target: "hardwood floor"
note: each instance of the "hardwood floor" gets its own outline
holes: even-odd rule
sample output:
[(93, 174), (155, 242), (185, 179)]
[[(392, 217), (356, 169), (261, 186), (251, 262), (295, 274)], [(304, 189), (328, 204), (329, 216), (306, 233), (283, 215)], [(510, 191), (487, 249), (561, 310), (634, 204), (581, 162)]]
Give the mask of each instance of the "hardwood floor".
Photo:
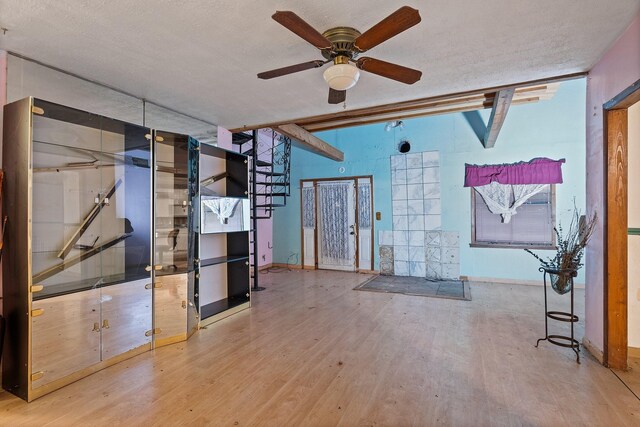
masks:
[[(326, 271), (296, 271), (261, 275), (267, 290), (253, 295), (254, 307), (203, 329), (186, 342), (164, 347), (111, 367), (28, 404), (4, 392), (0, 394), (0, 426), (94, 425), (250, 425), (265, 426), (300, 425), (483, 426), (582, 425), (609, 426), (640, 425), (640, 401), (608, 370), (582, 351), (583, 363), (577, 366), (572, 351), (545, 343), (534, 349), (535, 340), (544, 334), (542, 287), (471, 283), (472, 302), (351, 290), (370, 276)], [(584, 291), (576, 291), (577, 313), (583, 314)], [(565, 299), (550, 292), (552, 305), (565, 303)], [(583, 335), (582, 323), (578, 324), (578, 337)]]
[(615, 371), (616, 374), (636, 396), (640, 396), (640, 358), (636, 357), (628, 357), (628, 365), (629, 369), (626, 371)]

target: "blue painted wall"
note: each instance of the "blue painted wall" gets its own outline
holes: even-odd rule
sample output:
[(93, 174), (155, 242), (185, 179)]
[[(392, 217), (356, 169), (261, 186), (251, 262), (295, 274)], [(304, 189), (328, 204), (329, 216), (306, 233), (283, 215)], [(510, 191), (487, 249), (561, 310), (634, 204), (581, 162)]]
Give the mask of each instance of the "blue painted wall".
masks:
[[(397, 153), (396, 148), (398, 140), (405, 138), (411, 140), (411, 152), (439, 150), (441, 162), (442, 230), (460, 232), (460, 245), (461, 275), (479, 277), (531, 280), (541, 280), (537, 260), (520, 249), (496, 249), (470, 248), (471, 222), (470, 189), (463, 187), (465, 163), (486, 164), (526, 161), (536, 157), (567, 158), (563, 167), (564, 183), (557, 186), (556, 213), (561, 222), (569, 224), (574, 204), (585, 212), (585, 120), (586, 84), (584, 79), (563, 82), (553, 99), (532, 104), (513, 106), (510, 110), (495, 147), (485, 150), (461, 113), (406, 120), (404, 130), (385, 132), (384, 123), (323, 132), (316, 134), (345, 153), (344, 163), (335, 162), (298, 148), (293, 148), (291, 173), (292, 195), (287, 206), (276, 210), (274, 220), (274, 263), (300, 263), (300, 179), (363, 175), (374, 175), (374, 209), (382, 214), (381, 221), (375, 221), (375, 268), (378, 269), (378, 230), (392, 230), (391, 199), (390, 156)], [(486, 124), (490, 110), (481, 111)], [(552, 255), (552, 251), (538, 251), (545, 255)], [(576, 282), (585, 283), (581, 275)]]

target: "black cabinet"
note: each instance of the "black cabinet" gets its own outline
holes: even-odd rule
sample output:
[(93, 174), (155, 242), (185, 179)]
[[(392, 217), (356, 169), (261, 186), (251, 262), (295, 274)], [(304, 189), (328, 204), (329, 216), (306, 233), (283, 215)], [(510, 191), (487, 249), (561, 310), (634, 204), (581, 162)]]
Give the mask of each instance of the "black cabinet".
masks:
[(199, 254), (197, 280), (197, 297), (200, 316), (200, 324), (204, 325), (249, 307), (250, 303), (249, 251), (250, 209), (248, 186), (248, 161), (246, 156), (209, 145), (200, 144), (199, 171), (200, 182), (199, 189)]

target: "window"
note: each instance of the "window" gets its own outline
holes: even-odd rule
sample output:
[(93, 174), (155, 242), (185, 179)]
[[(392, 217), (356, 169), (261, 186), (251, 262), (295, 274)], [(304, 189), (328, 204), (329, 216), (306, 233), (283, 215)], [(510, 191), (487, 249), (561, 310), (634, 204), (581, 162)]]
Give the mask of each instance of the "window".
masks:
[(509, 223), (503, 223), (501, 216), (490, 212), (482, 197), (472, 187), (472, 237), (471, 246), (482, 247), (533, 248), (544, 249), (551, 249), (555, 247), (555, 185), (547, 185), (545, 189), (532, 197), (517, 209), (517, 214), (513, 215)]

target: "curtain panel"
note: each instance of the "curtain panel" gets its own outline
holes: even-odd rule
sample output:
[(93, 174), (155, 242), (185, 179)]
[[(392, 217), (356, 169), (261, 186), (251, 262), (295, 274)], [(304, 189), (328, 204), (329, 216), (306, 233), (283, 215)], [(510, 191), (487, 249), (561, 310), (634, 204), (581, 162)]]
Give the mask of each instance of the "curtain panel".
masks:
[(544, 158), (538, 158), (530, 161), (511, 164), (491, 165), (465, 165), (465, 187), (473, 187), (484, 200), (490, 212), (501, 215), (503, 223), (509, 223), (512, 216), (517, 213), (517, 209), (533, 196), (545, 189), (546, 185), (563, 183), (561, 165), (565, 163), (565, 159), (555, 160)]
[(349, 240), (344, 237), (348, 234), (349, 220), (348, 208), (349, 206), (350, 188), (354, 183), (346, 181), (344, 182), (322, 182), (318, 184), (318, 195), (319, 199), (318, 208), (319, 230), (319, 256), (323, 264), (343, 265), (347, 265), (351, 259), (349, 245)]
[(477, 187), (487, 185), (493, 182), (504, 184), (518, 185), (533, 184), (556, 184), (563, 183), (561, 165), (565, 163), (565, 159), (555, 160), (547, 158), (537, 158), (527, 162), (521, 162), (510, 164), (488, 165), (481, 165), (465, 164), (465, 187)]

